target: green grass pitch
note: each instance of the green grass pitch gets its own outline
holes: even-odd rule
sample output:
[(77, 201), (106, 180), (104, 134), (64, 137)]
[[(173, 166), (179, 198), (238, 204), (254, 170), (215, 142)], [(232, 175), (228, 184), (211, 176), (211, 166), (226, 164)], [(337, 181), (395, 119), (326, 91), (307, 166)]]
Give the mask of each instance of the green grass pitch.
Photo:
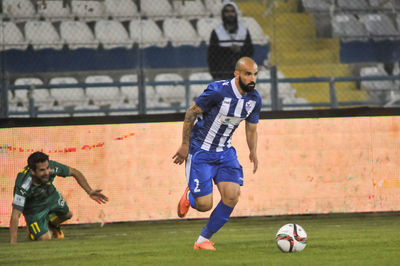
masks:
[[(400, 265), (400, 213), (373, 213), (371, 214), (341, 214), (298, 216), (266, 217), (233, 218), (212, 238), (218, 251), (193, 250), (193, 244), (202, 228), (206, 224), (207, 220), (181, 220), (108, 224), (101, 228), (98, 224), (64, 226), (65, 239), (46, 242), (34, 242), (26, 240), (25, 228), (19, 229), (19, 242), (16, 246), (8, 244), (8, 228), (0, 228), (0, 265), (148, 265), (310, 265)], [(305, 251), (298, 253), (283, 253), (279, 251), (274, 240), (277, 230), (286, 223), (298, 223), (306, 230), (309, 240)]]

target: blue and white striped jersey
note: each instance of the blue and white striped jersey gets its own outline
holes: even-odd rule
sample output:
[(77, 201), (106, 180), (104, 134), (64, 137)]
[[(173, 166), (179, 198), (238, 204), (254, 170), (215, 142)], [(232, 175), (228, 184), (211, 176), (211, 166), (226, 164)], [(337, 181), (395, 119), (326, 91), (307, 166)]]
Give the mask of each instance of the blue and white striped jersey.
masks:
[(198, 116), (195, 124), (191, 133), (190, 142), (194, 148), (200, 148), (204, 150), (220, 152), (231, 147), (231, 139), (234, 132), (243, 119), (251, 123), (258, 123), (261, 106), (261, 98), (256, 90), (249, 92), (242, 96), (235, 84), (235, 79), (222, 81), (210, 83), (207, 88), (195, 101), (198, 106), (203, 110), (202, 114)]

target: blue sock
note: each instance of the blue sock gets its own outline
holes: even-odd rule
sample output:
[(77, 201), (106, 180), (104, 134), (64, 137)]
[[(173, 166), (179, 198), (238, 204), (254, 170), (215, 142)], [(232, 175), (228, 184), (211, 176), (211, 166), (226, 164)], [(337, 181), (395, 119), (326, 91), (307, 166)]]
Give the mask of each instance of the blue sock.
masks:
[(191, 194), (189, 190), (189, 201), (192, 208), (196, 209), (196, 204), (194, 196), (193, 197), (192, 192)]
[(210, 239), (212, 235), (216, 233), (228, 220), (233, 210), (233, 208), (226, 205), (221, 200), (210, 216), (208, 224), (204, 228), (201, 233), (201, 236), (206, 237), (204, 238)]

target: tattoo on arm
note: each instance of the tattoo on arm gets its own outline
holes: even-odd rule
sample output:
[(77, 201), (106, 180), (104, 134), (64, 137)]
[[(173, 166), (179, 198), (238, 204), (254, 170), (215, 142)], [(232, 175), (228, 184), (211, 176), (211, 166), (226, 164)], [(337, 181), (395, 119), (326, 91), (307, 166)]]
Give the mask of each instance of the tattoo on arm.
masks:
[(194, 124), (195, 118), (196, 120), (197, 115), (202, 113), (202, 109), (195, 104), (188, 109), (185, 115), (183, 129), (183, 134), (182, 143), (187, 144), (189, 144), (190, 134), (192, 130)]

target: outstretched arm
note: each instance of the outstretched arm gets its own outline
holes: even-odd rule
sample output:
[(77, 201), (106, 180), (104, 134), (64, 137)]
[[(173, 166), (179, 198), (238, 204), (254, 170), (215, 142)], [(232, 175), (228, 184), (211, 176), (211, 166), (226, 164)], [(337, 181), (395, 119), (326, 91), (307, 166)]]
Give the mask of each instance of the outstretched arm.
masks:
[(19, 219), (22, 213), (22, 212), (14, 208), (13, 207), (10, 221), (10, 229), (9, 227), (10, 234), (10, 243), (13, 244), (17, 243), (17, 236)]
[(70, 168), (70, 173), (69, 175), (74, 177), (78, 183), (86, 192), (91, 198), (100, 204), (105, 203), (109, 200), (108, 199), (105, 195), (101, 193), (102, 189), (93, 190), (88, 183), (84, 175), (78, 170), (71, 167)]
[(186, 112), (184, 121), (183, 126), (182, 143), (178, 150), (172, 158), (174, 159), (174, 163), (177, 164), (182, 164), (185, 160), (188, 154), (189, 146), (190, 136), (194, 123), (195, 120), (198, 114), (200, 114), (203, 112), (201, 108), (194, 103)]
[(247, 142), (250, 152), (249, 157), (250, 161), (254, 164), (253, 171), (254, 174), (257, 170), (258, 166), (257, 151), (257, 141), (258, 137), (257, 132), (257, 124), (246, 122), (245, 130), (246, 132), (246, 138)]

